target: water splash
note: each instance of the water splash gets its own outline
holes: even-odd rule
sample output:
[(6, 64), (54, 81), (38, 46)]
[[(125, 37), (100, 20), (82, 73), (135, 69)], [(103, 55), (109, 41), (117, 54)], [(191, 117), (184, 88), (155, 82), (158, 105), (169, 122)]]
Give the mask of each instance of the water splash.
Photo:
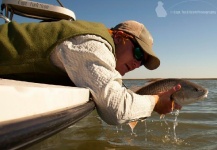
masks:
[(116, 127), (116, 132), (118, 133), (119, 132), (118, 127), (117, 125)]
[[(170, 113), (173, 115), (175, 115), (175, 118), (173, 122), (173, 139), (176, 143), (180, 140), (177, 138), (176, 129), (177, 125), (178, 127), (178, 121), (177, 121), (179, 113), (179, 110), (174, 110), (174, 111)], [(165, 135), (165, 138), (167, 142), (170, 138), (170, 128), (168, 123), (166, 119), (165, 120), (165, 115), (161, 115), (160, 118), (161, 120), (162, 118), (165, 124), (166, 124), (168, 128), (167, 129), (167, 135)]]
[(166, 119), (165, 120), (165, 115), (163, 113), (160, 117), (160, 119), (162, 119), (167, 126), (167, 135), (165, 135), (165, 139), (166, 137), (168, 139), (170, 136), (170, 128), (168, 123)]
[[(116, 131), (118, 134), (119, 130), (118, 126), (116, 126), (116, 127)], [(124, 130), (122, 128), (122, 124), (120, 127), (120, 131)]]
[(164, 119), (163, 120), (168, 127), (169, 125), (166, 119), (165, 120), (165, 115), (163, 113), (160, 117), (160, 119)]
[(147, 139), (148, 133), (148, 129), (146, 119), (140, 121), (143, 122), (144, 122), (145, 126), (145, 142), (149, 141)]
[(176, 133), (176, 127), (178, 126), (178, 122), (177, 119), (179, 114), (179, 110), (175, 110), (174, 112), (175, 118), (173, 122), (173, 126), (174, 140), (177, 142), (178, 141)]

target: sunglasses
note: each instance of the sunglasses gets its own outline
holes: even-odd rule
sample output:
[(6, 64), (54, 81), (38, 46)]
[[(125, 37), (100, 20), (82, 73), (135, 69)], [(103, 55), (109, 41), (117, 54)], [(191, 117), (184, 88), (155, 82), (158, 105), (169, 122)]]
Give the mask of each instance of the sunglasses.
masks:
[(140, 47), (133, 39), (129, 38), (133, 44), (134, 46), (133, 54), (135, 59), (138, 61), (141, 61), (141, 65), (145, 64), (144, 63), (144, 53), (142, 49)]

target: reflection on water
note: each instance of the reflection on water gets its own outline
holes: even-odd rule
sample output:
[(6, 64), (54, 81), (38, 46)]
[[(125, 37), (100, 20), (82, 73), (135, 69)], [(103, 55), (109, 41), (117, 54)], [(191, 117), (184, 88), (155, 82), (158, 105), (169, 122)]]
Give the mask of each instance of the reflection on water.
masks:
[[(179, 113), (167, 114), (164, 119), (160, 119), (160, 115), (153, 113), (151, 117), (139, 122), (132, 131), (128, 124), (124, 124), (120, 126), (112, 126), (108, 125), (99, 118), (98, 114), (94, 111), (88, 116), (72, 126), (53, 136), (26, 149), (31, 150), (53, 150), (58, 149), (71, 150), (78, 149), (113, 150), (139, 150), (143, 149), (148, 150), (160, 150), (164, 149), (177, 150), (187, 150), (191, 149), (204, 150), (216, 150), (217, 148), (217, 98), (217, 80), (191, 80), (209, 89), (209, 93), (208, 98), (203, 101), (185, 106)], [(147, 82), (144, 80), (126, 80), (125, 83), (128, 87), (133, 85), (140, 86)]]

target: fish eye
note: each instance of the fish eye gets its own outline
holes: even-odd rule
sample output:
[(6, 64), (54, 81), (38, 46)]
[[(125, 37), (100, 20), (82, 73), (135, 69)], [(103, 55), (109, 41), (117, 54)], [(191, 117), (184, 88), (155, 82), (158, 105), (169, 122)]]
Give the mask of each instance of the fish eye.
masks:
[(196, 92), (201, 91), (199, 89), (195, 88), (195, 90)]
[(195, 88), (195, 91), (198, 92), (203, 92), (203, 90), (198, 88)]

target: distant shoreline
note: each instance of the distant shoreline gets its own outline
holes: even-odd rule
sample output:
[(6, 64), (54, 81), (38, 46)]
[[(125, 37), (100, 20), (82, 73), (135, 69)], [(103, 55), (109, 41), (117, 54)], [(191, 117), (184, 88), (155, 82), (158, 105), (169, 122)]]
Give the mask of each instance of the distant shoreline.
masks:
[[(178, 79), (191, 80), (217, 80), (217, 78), (170, 78), (173, 79)], [(165, 78), (129, 78), (127, 79), (128, 78), (122, 80), (152, 80), (163, 79), (167, 79)]]

